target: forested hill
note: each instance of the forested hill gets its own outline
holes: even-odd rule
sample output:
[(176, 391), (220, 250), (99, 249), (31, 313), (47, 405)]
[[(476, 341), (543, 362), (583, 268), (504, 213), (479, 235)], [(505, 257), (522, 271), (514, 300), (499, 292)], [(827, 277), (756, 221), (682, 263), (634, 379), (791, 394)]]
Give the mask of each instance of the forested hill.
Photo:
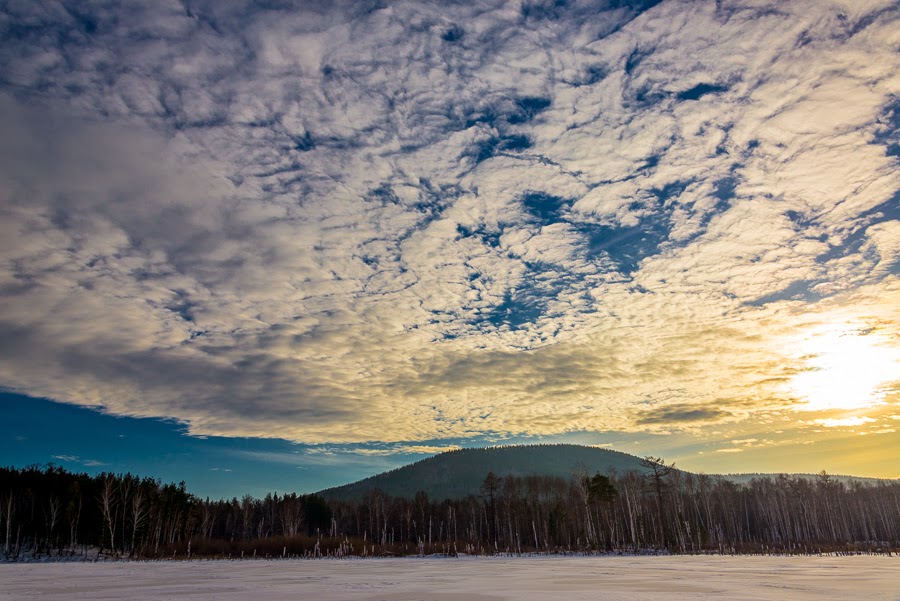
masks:
[(620, 473), (632, 470), (644, 472), (640, 458), (625, 453), (600, 448), (565, 444), (462, 449), (448, 452), (346, 485), (324, 490), (319, 493), (326, 498), (340, 500), (360, 499), (369, 491), (377, 489), (393, 497), (411, 498), (420, 490), (435, 500), (463, 498), (471, 494), (477, 495), (488, 471), (502, 477), (509, 475), (520, 476), (535, 475), (560, 477), (568, 481), (576, 470), (584, 470), (589, 476), (597, 473), (606, 474), (611, 468)]

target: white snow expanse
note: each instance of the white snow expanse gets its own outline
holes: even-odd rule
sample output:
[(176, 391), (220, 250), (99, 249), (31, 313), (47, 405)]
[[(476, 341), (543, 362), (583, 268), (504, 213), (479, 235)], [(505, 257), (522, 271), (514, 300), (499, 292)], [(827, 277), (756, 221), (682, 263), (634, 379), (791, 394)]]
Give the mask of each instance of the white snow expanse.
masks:
[(676, 556), (672, 557), (489, 558), (443, 559), (376, 559), (362, 560), (205, 562), (12, 564), (0, 565), (0, 601), (29, 599), (154, 600), (166, 599), (272, 601), (286, 599), (397, 601), (592, 600), (637, 600), (662, 599), (669, 601), (696, 599), (764, 600), (900, 600), (900, 558), (879, 556), (835, 557), (719, 557)]

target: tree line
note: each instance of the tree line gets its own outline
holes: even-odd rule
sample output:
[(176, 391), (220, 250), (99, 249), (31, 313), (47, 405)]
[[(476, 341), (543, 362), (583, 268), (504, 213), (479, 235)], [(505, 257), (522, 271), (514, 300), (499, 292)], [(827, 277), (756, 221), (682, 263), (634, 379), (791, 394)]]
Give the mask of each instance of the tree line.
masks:
[(203, 557), (321, 557), (447, 554), (642, 552), (653, 550), (680, 553), (803, 553), (827, 551), (896, 551), (900, 546), (900, 482), (842, 482), (822, 473), (811, 479), (797, 476), (757, 477), (742, 485), (721, 477), (684, 473), (658, 458), (647, 457), (642, 471), (600, 474), (575, 473), (569, 479), (552, 476), (486, 476), (478, 494), (459, 499), (436, 500), (421, 491), (410, 498), (392, 497), (374, 489), (355, 501), (330, 500), (315, 494), (269, 494), (264, 498), (202, 499), (188, 492), (183, 482), (178, 485), (128, 474), (75, 474), (56, 466), (0, 469), (0, 534), (6, 560), (36, 557), (198, 558)]

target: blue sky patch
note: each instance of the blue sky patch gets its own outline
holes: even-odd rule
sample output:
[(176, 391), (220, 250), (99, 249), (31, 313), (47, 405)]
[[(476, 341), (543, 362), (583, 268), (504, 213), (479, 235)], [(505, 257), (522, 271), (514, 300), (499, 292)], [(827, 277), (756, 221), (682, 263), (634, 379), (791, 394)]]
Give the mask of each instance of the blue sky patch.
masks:
[(547, 225), (561, 221), (561, 217), (568, 201), (562, 198), (541, 192), (529, 192), (522, 196), (521, 201), (527, 213), (537, 220), (543, 225)]
[(728, 86), (719, 85), (715, 84), (701, 83), (687, 90), (680, 92), (676, 96), (678, 100), (697, 100), (706, 95), (720, 93), (728, 90)]

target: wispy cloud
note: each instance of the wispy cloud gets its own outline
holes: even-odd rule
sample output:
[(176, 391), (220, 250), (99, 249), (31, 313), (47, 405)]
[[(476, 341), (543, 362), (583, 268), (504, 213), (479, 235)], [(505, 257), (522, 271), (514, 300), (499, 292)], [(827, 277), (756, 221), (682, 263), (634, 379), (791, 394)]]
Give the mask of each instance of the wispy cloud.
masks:
[(785, 383), (806, 367), (804, 359), (785, 355), (779, 342), (826, 320), (851, 318), (897, 340), (900, 316), (897, 101), (896, 10), (892, 2), (709, 3), (668, 1), (641, 3), (574, 2), (543, 12), (504, 3), (281, 4), (207, 3), (65, 8), (41, 1), (3, 7), (0, 83), (0, 383), (12, 389), (121, 414), (171, 417), (186, 422), (194, 435), (264, 436), (319, 443), (378, 441), (398, 444), (366, 453), (426, 453), (448, 446), (409, 443), (471, 436), (704, 427), (758, 419), (802, 404)]
[(70, 455), (62, 454), (60, 455), (53, 455), (52, 458), (68, 463), (74, 463), (86, 467), (102, 467), (108, 464), (95, 459), (84, 459), (75, 455)]
[(867, 417), (849, 417), (847, 418), (827, 418), (814, 420), (814, 423), (821, 425), (828, 428), (841, 427), (855, 427), (874, 422), (874, 419)]
[(329, 456), (348, 455), (377, 456), (408, 455), (412, 454), (423, 455), (432, 455), (463, 448), (457, 445), (394, 444), (392, 445), (369, 445), (365, 446), (349, 445), (336, 446), (332, 445), (320, 445), (307, 447), (302, 450), (302, 454), (317, 456), (325, 455)]

